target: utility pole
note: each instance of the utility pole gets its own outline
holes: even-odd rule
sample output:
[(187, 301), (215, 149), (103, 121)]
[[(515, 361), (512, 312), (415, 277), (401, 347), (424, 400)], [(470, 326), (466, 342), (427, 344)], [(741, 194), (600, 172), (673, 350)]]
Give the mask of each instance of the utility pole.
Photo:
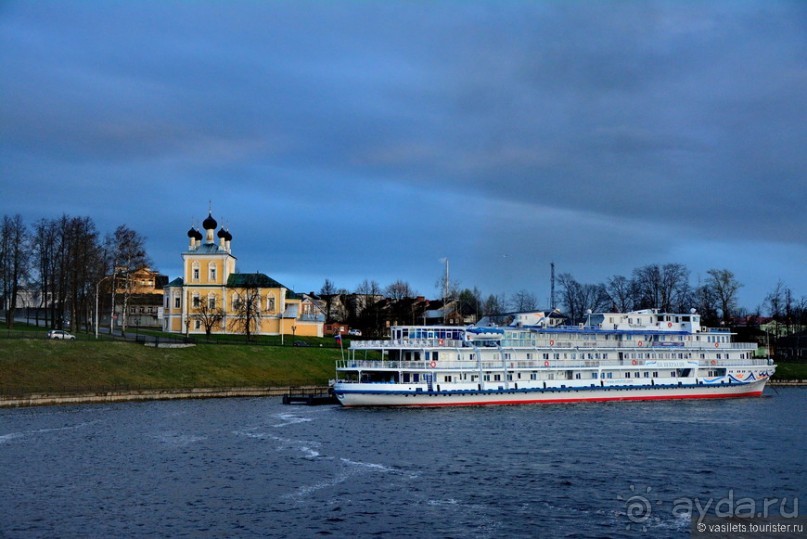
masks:
[(551, 280), (550, 303), (550, 310), (555, 310), (555, 267), (554, 262), (551, 262)]

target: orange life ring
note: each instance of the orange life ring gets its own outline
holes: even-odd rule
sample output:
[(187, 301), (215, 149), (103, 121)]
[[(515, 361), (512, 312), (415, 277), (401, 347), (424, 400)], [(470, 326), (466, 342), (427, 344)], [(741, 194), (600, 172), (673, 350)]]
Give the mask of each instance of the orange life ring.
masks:
[(668, 322), (668, 328), (671, 328), (672, 326), (672, 322)]
[(639, 342), (637, 343), (639, 347), (642, 347), (643, 345), (643, 341), (639, 340), (641, 341), (637, 341)]
[(437, 367), (436, 366), (436, 362), (435, 361), (431, 361), (430, 363), (430, 367), (433, 368)]
[(632, 360), (632, 365), (637, 365), (638, 363), (636, 359)]
[(550, 346), (554, 346), (555, 341), (554, 340), (550, 340), (549, 343)]
[(719, 343), (717, 341), (715, 344), (715, 348), (718, 348), (719, 347)]
[(544, 364), (545, 367), (549, 367), (550, 366), (550, 362), (549, 361), (545, 361)]
[(714, 365), (712, 366), (716, 365), (716, 360), (711, 360), (711, 365)]

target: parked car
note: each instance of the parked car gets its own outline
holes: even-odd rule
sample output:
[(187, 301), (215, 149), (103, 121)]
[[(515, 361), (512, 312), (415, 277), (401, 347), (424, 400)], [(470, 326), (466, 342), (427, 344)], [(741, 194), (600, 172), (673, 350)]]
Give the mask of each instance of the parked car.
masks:
[(294, 341), (293, 346), (298, 347), (309, 347), (310, 345), (308, 342), (304, 341)]
[(76, 339), (75, 335), (63, 330), (50, 330), (46, 336), (50, 339), (73, 340)]
[(352, 336), (356, 336), (358, 337), (362, 336), (362, 334), (361, 330), (355, 329), (351, 329), (348, 331), (348, 335)]

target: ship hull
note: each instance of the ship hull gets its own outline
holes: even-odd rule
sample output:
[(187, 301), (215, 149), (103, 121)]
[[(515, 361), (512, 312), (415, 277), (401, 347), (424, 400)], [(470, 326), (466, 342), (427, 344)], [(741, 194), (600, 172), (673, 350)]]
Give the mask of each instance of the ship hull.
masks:
[(758, 397), (762, 395), (767, 379), (747, 383), (711, 385), (699, 385), (583, 387), (576, 388), (463, 391), (450, 391), (434, 392), (399, 390), (388, 387), (382, 389), (366, 387), (359, 388), (354, 384), (335, 384), (334, 392), (341, 405), (346, 407), (363, 406), (420, 407), (515, 405), (534, 404), (550, 404), (591, 402), (702, 399), (716, 399)]

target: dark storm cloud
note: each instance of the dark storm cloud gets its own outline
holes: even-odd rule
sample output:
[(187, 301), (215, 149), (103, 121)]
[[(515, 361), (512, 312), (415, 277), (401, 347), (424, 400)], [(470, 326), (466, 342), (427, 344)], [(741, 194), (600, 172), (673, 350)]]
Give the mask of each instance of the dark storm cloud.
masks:
[[(807, 6), (801, 2), (460, 2), (406, 3), (256, 2), (50, 3), (6, 3), (0, 11), (0, 151), (4, 172), (1, 211), (38, 218), (63, 212), (92, 215), (108, 229), (122, 221), (145, 228), (156, 253), (177, 253), (191, 219), (202, 220), (209, 200), (232, 223), (243, 263), (265, 272), (363, 278), (418, 280), (421, 292), (430, 294), (440, 257), (449, 256), (466, 270), (465, 286), (477, 283), (492, 291), (526, 287), (545, 278), (531, 267), (554, 259), (575, 274), (598, 280), (646, 263), (681, 261), (698, 270), (743, 264), (740, 251), (790, 252), (779, 274), (805, 283), (792, 258), (807, 257), (804, 176)], [(772, 285), (777, 275), (762, 266), (748, 277), (759, 287)], [(161, 254), (155, 263), (174, 270), (178, 255)], [(315, 252), (300, 249), (300, 238), (322, 242)], [(55, 203), (43, 200), (42, 191), (59, 193)]]

